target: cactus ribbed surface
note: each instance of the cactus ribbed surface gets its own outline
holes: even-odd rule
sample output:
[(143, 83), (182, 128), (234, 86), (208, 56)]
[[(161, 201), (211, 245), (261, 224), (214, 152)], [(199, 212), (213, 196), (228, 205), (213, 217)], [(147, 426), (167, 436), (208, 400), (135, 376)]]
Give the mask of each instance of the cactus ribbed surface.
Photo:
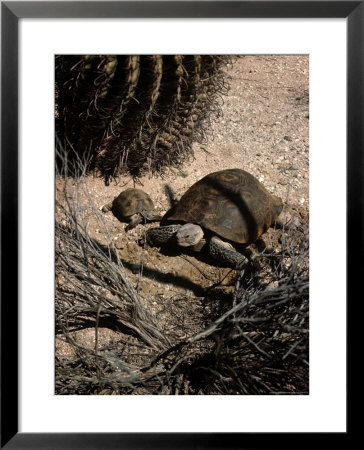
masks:
[(228, 86), (222, 69), (232, 58), (225, 56), (189, 55), (129, 55), (125, 56), (107, 55), (60, 55), (56, 57), (56, 80), (57, 134), (64, 137), (78, 155), (87, 161), (89, 169), (104, 177), (106, 182), (126, 172), (139, 177), (144, 171), (162, 172), (165, 167), (179, 166), (188, 158), (192, 156), (191, 146), (193, 141), (201, 142), (205, 137), (209, 126), (209, 119), (219, 114), (221, 96), (227, 93)]

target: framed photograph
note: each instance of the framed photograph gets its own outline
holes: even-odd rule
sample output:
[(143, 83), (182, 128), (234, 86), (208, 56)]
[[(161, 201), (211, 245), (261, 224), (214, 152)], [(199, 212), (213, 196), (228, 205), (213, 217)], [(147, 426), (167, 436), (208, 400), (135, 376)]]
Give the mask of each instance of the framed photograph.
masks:
[(223, 1), (1, 2), (1, 448), (248, 448), (292, 444), (299, 438), (302, 443), (335, 435), (335, 440), (348, 440), (347, 303), (354, 292), (364, 265), (352, 256), (362, 249), (363, 149), (363, 2), (331, 1)]

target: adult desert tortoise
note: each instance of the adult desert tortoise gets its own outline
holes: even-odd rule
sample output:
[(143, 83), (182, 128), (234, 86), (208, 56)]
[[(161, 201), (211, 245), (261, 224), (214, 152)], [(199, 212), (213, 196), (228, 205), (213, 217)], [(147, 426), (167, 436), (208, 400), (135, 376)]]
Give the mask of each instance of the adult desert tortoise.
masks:
[(151, 245), (160, 246), (170, 242), (174, 242), (183, 247), (192, 247), (196, 250), (206, 247), (209, 254), (214, 258), (222, 263), (232, 267), (240, 267), (246, 258), (231, 244), (250, 244), (257, 240), (277, 219), (283, 208), (282, 200), (278, 197), (271, 195), (259, 181), (252, 175), (242, 169), (228, 169), (209, 174), (191, 186), (172, 210), (165, 215), (162, 220), (162, 226), (148, 230), (146, 234), (147, 242)]

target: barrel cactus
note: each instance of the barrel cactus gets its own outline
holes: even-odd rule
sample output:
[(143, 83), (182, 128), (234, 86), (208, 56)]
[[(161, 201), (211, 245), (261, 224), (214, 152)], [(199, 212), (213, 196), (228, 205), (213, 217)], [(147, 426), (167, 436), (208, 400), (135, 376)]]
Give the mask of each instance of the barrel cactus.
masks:
[(209, 120), (220, 113), (220, 98), (227, 92), (228, 86), (223, 68), (232, 59), (226, 56), (186, 55), (130, 55), (126, 56), (106, 55), (58, 55), (55, 60), (56, 80), (56, 105), (57, 117), (56, 121), (57, 135), (63, 137), (76, 153), (87, 161), (87, 167), (105, 178), (106, 183), (126, 171), (136, 177), (146, 171), (160, 172), (167, 167), (180, 166), (192, 153), (191, 145), (193, 141), (201, 142), (206, 136)]

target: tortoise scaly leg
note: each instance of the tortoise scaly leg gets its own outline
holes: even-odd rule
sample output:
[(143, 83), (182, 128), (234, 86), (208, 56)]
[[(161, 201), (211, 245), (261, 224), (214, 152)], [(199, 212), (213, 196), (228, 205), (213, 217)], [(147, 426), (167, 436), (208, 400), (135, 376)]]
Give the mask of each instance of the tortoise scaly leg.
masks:
[(168, 243), (172, 239), (174, 238), (178, 230), (180, 229), (181, 225), (175, 224), (177, 225), (171, 225), (158, 227), (147, 230), (146, 235), (146, 239), (149, 245), (154, 246), (161, 246)]
[(137, 213), (131, 216), (130, 215), (130, 220), (128, 224), (125, 228), (126, 233), (127, 232), (134, 228), (140, 223), (141, 223), (143, 219), (143, 215), (141, 213)]
[(146, 220), (150, 222), (159, 222), (161, 221), (163, 216), (156, 211), (142, 211), (141, 213), (145, 219)]
[(144, 220), (145, 221), (153, 222), (156, 221), (160, 221), (163, 217), (156, 212), (154, 211), (142, 211), (137, 213), (131, 216), (129, 224), (126, 226), (125, 231), (129, 231), (135, 227)]
[(113, 201), (110, 202), (106, 204), (101, 206), (99, 209), (101, 211), (104, 213), (105, 213), (111, 210), (111, 209), (113, 205)]
[(242, 267), (247, 260), (247, 258), (239, 252), (234, 249), (229, 243), (223, 241), (219, 238), (217, 236), (213, 236), (210, 240), (208, 244), (208, 252), (213, 258), (221, 263), (233, 268), (238, 269)]

